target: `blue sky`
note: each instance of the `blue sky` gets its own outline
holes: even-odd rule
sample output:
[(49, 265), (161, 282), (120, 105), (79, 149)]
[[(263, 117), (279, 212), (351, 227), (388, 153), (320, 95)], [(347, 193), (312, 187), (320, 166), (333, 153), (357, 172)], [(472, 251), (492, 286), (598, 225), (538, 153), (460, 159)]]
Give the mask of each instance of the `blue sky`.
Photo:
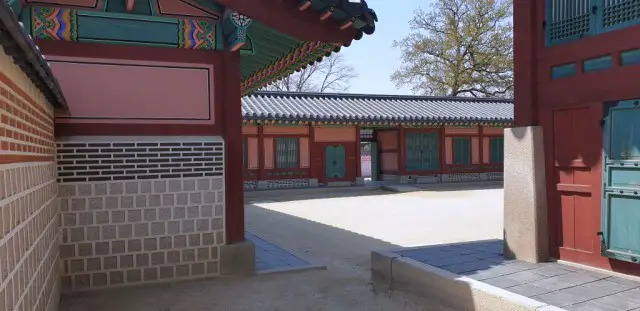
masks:
[(359, 77), (352, 81), (349, 93), (380, 94), (412, 94), (409, 87), (396, 88), (390, 77), (394, 70), (401, 66), (400, 50), (392, 47), (393, 40), (400, 40), (409, 33), (409, 21), (413, 16), (413, 11), (418, 8), (429, 9), (431, 0), (367, 0), (367, 4), (376, 11), (379, 21), (376, 25), (375, 33), (358, 41), (354, 41), (350, 47), (342, 49), (340, 53), (344, 55), (345, 60), (358, 71)]

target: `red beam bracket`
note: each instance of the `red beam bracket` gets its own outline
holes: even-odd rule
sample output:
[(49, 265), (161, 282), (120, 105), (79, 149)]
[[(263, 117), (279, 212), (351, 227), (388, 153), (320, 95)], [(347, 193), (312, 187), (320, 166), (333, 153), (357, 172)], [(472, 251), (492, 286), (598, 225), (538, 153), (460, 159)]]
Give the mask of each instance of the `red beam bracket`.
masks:
[(312, 5), (312, 0), (301, 0), (299, 5), (298, 8), (300, 11), (304, 11), (305, 10)]
[(335, 7), (331, 6), (321, 15), (320, 20), (325, 20), (332, 16), (333, 13), (335, 9)]

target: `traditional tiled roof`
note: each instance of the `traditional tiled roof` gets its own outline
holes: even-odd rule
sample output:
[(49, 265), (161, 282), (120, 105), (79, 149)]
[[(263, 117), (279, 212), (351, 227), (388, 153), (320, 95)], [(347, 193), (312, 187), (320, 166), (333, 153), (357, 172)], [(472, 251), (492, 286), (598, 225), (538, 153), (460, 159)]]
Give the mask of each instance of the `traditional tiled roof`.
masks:
[(17, 19), (7, 1), (0, 1), (0, 44), (6, 54), (12, 57), (14, 61), (43, 93), (52, 104), (57, 107), (66, 107), (66, 102), (59, 85), (52, 72), (47, 62), (30, 35), (28, 35), (23, 26)]
[(373, 125), (398, 125), (403, 124), (409, 126), (490, 124), (495, 125), (509, 125), (513, 120), (513, 104), (511, 100), (491, 98), (437, 97), (394, 95), (335, 94), (321, 93), (307, 93), (258, 91), (242, 99), (242, 111), (245, 122), (305, 123), (312, 122), (327, 123)]

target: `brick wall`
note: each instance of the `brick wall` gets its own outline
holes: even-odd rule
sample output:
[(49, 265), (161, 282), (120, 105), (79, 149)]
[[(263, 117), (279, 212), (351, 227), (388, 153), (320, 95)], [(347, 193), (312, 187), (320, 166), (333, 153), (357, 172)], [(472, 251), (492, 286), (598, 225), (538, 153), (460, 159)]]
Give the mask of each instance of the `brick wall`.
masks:
[(57, 194), (56, 171), (54, 159), (55, 147), (53, 140), (53, 110), (46, 101), (43, 95), (5, 52), (0, 47), (0, 310), (56, 310), (58, 306), (60, 268), (58, 264), (60, 231), (57, 222), (58, 209), (55, 198)]
[(63, 290), (67, 292), (90, 289), (211, 276), (219, 274), (219, 246), (224, 244), (224, 184), (223, 143), (221, 138), (213, 137), (68, 137), (58, 139), (58, 173), (63, 233), (63, 244), (60, 250), (64, 265)]

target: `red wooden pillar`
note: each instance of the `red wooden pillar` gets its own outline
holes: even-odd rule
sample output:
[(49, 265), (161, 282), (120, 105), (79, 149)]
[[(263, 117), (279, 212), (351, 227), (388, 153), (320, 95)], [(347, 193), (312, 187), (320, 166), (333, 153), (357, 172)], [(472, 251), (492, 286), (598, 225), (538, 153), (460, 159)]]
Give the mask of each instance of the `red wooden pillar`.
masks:
[(224, 92), (223, 102), (215, 104), (223, 106), (223, 128), (225, 144), (225, 198), (226, 210), (225, 214), (226, 230), (226, 244), (232, 244), (244, 241), (245, 237), (244, 230), (244, 198), (242, 166), (242, 124), (240, 76), (240, 56), (239, 52), (223, 52), (222, 71), (224, 75), (223, 89), (218, 91)]
[(264, 146), (264, 136), (263, 138), (264, 129), (263, 125), (259, 124), (257, 125), (258, 141), (258, 174), (257, 179), (258, 181), (265, 180), (265, 169), (264, 165), (265, 161), (264, 157), (265, 153)]
[(444, 174), (446, 169), (446, 135), (445, 131), (446, 127), (445, 125), (441, 125), (437, 130), (438, 131), (440, 146), (440, 174)]
[(538, 73), (538, 63), (537, 52), (539, 49), (538, 45), (542, 43), (540, 35), (541, 35), (542, 24), (536, 18), (540, 12), (538, 2), (543, 2), (545, 1), (522, 0), (515, 0), (514, 3), (514, 75), (515, 82), (514, 87), (514, 125), (518, 127), (534, 125), (539, 125), (536, 80)]
[(399, 174), (402, 175), (406, 174), (406, 138), (405, 140), (406, 134), (406, 129), (402, 126), (400, 126), (398, 132), (398, 155), (399, 159), (398, 160), (398, 164)]
[(362, 176), (361, 163), (362, 159), (361, 148), (361, 142), (360, 127), (356, 125), (356, 143), (355, 141), (356, 147), (356, 174), (356, 178)]

